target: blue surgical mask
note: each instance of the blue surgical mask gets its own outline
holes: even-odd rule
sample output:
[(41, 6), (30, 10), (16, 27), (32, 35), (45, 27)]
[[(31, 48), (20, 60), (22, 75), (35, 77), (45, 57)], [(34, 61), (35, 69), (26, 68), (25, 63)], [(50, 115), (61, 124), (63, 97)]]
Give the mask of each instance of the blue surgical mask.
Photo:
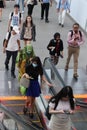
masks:
[(34, 67), (35, 67), (39, 66), (35, 63), (32, 63), (33, 68)]

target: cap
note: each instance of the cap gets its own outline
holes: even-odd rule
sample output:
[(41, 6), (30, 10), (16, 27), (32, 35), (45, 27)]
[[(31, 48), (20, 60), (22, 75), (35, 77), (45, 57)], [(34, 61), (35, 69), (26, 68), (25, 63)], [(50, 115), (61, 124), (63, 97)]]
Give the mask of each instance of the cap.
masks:
[(19, 27), (18, 26), (14, 26), (13, 29), (15, 32), (15, 33), (19, 34), (20, 30), (19, 32)]

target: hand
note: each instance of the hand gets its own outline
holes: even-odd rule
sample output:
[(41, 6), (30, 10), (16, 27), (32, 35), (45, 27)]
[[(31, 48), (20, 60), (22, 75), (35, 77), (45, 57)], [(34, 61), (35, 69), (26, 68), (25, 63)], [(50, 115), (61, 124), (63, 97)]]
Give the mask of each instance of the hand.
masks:
[(57, 13), (59, 13), (60, 9), (57, 9)]
[(50, 87), (54, 86), (52, 85), (54, 84), (52, 84), (48, 82), (47, 81), (47, 85)]
[(74, 110), (70, 110), (70, 114), (74, 114), (76, 112)]
[(59, 110), (58, 113), (63, 113), (64, 115), (64, 110)]
[(55, 48), (56, 47), (51, 47), (51, 50), (52, 52)]

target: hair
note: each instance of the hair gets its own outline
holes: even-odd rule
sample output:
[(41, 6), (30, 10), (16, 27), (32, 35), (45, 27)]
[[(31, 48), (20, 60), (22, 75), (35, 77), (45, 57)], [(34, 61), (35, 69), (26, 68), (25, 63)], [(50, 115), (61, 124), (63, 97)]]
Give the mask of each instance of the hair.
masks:
[(74, 100), (73, 92), (72, 88), (70, 86), (66, 86), (64, 87), (55, 95), (49, 100), (54, 103), (55, 103), (55, 107), (54, 110), (57, 106), (59, 101), (60, 100), (64, 97), (67, 97), (68, 96), (70, 104), (71, 109), (74, 110), (74, 102), (73, 98)]
[(74, 23), (73, 26), (73, 28), (75, 24), (76, 25), (79, 27), (79, 24), (78, 23)]
[(30, 23), (32, 27), (33, 25), (33, 20), (31, 15), (28, 15), (25, 20), (24, 24), (25, 24), (26, 27), (27, 25), (27, 17), (31, 17), (31, 23)]
[(15, 8), (19, 8), (19, 4), (15, 4), (14, 7)]
[(36, 62), (38, 66), (37, 65), (37, 70), (41, 75), (43, 73), (43, 69), (41, 61), (39, 57), (37, 56), (35, 56), (32, 60), (32, 62)]
[(60, 37), (60, 33), (56, 32), (54, 35), (54, 39), (57, 39), (55, 38)]

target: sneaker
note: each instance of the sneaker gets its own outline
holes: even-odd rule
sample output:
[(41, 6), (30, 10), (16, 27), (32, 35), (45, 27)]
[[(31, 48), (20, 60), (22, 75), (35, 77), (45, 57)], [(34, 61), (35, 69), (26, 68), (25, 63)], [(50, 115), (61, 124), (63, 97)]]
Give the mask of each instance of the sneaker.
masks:
[(61, 23), (59, 23), (59, 26), (61, 26)]
[(33, 113), (29, 113), (29, 117), (32, 118), (34, 117), (34, 114)]
[(14, 78), (16, 78), (16, 76), (14, 72), (11, 72), (11, 76)]
[(24, 12), (25, 11), (22, 11), (22, 15)]
[(63, 23), (61, 26), (62, 27), (64, 27)]
[(76, 72), (74, 75), (73, 73), (73, 79), (74, 77), (77, 81), (78, 77), (78, 74)]
[(68, 67), (66, 65), (65, 70), (66, 71), (68, 71)]
[(24, 107), (23, 110), (24, 115), (26, 115), (26, 114), (28, 110), (28, 108), (26, 107)]
[(49, 23), (49, 20), (45, 20), (46, 23)]
[(45, 18), (41, 17), (41, 21), (42, 20)]

